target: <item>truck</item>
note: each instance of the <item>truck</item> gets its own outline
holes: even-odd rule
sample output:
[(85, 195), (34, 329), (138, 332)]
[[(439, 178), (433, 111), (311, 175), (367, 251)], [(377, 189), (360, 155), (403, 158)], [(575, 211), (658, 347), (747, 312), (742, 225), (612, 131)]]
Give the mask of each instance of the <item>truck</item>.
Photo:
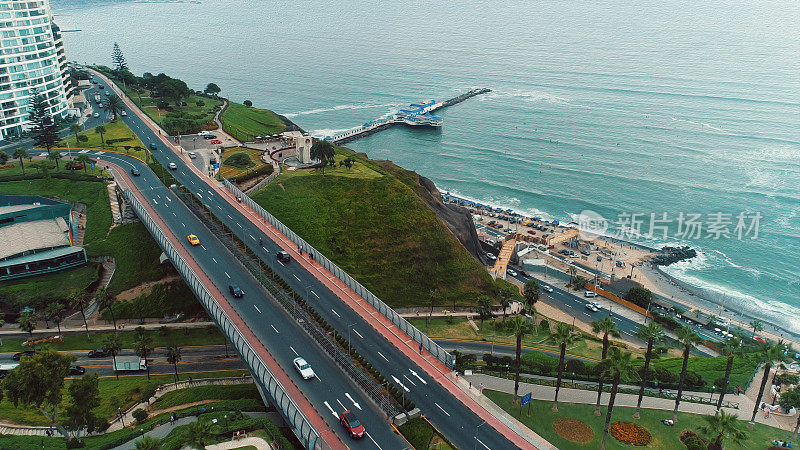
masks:
[(7, 374), (10, 371), (18, 367), (20, 363), (7, 363), (3, 364), (0, 364), (0, 379), (4, 378)]
[(99, 93), (95, 93), (93, 98), (96, 103), (100, 103), (101, 99), (101, 97)]
[(145, 359), (138, 356), (117, 356), (113, 362), (114, 370), (118, 372), (125, 371), (143, 371), (147, 370), (147, 363)]

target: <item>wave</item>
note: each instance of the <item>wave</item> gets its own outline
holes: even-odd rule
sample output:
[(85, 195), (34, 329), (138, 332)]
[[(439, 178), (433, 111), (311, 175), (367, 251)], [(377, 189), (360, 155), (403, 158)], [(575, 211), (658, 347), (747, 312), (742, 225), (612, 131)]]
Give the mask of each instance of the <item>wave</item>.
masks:
[(290, 118), (305, 115), (317, 114), (327, 112), (345, 110), (349, 110), (372, 109), (377, 108), (398, 107), (398, 104), (392, 104), (344, 104), (326, 108), (320, 108), (309, 110), (292, 113), (284, 113), (283, 116)]

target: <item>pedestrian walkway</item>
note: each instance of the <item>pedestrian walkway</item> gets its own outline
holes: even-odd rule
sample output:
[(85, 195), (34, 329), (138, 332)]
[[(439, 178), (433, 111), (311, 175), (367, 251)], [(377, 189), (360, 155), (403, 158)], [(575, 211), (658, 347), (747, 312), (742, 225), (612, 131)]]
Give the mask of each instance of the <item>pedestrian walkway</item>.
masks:
[[(207, 321), (196, 322), (160, 323), (156, 322), (139, 325), (137, 320), (136, 328), (140, 326), (147, 330), (157, 330), (163, 327), (172, 328), (202, 328), (210, 326), (216, 326), (215, 322)], [(6, 324), (0, 331), (0, 338), (28, 337), (28, 333), (21, 331), (15, 324)], [(77, 320), (81, 321), (79, 325), (66, 327), (62, 325), (62, 335), (73, 334), (78, 334), (86, 332), (80, 317), (80, 312), (77, 312)], [(109, 332), (114, 330), (113, 325), (90, 325), (89, 332)], [(48, 329), (43, 327), (32, 331), (33, 336), (41, 335), (51, 335), (56, 333), (55, 329)], [(126, 322), (118, 320), (118, 326)], [(87, 319), (89, 314), (87, 310)]]
[(205, 447), (206, 450), (224, 450), (235, 449), (250, 446), (256, 447), (259, 450), (270, 450), (272, 447), (264, 439), (257, 437), (248, 437), (242, 439), (223, 442), (215, 445), (210, 445)]
[(119, 446), (113, 448), (113, 450), (134, 450), (136, 447), (136, 441), (140, 439), (144, 436), (150, 437), (156, 439), (163, 439), (174, 429), (179, 426), (190, 424), (197, 421), (197, 417), (193, 415), (178, 419), (172, 423), (168, 422), (162, 425), (158, 426), (147, 432)]

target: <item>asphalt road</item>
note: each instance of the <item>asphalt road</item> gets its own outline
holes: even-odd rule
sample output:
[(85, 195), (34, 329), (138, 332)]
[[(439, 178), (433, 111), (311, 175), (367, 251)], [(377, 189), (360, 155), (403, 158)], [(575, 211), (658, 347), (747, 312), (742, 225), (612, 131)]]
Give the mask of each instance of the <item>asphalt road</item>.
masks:
[[(155, 144), (159, 149), (152, 154), (165, 168), (171, 161), (179, 167), (172, 174), (197, 197), (299, 293), (304, 294), (320, 315), (341, 333), (349, 333), (353, 347), (390, 379), (397, 378), (397, 386), (405, 391), (431, 422), (459, 448), (473, 447), (479, 441), (491, 449), (515, 448), (510, 442), (492, 427), (484, 426), (481, 419), (368, 324), (300, 265), (280, 262), (274, 257), (280, 248), (232, 205), (208, 189), (207, 183), (186, 167), (184, 161), (165, 147), (155, 134), (134, 114), (129, 114), (124, 120), (146, 145)], [(152, 200), (154, 206), (177, 235), (195, 233), (205, 245), (193, 248), (183, 243), (225, 292), (229, 281), (238, 284), (246, 293), (243, 299), (231, 300), (239, 312), (280, 363), (290, 371), (294, 351), (299, 351), (322, 376), (325, 384), (316, 389), (306, 389), (306, 394), (336, 430), (340, 430), (334, 411), (353, 407), (344, 394), (361, 397), (361, 393), (315, 345), (308, 345), (308, 338), (279, 307), (268, 302), (256, 280), (210, 234), (185, 207), (177, 203), (171, 194), (149, 170), (140, 167), (143, 176), (135, 178), (136, 185)], [(357, 402), (365, 409), (360, 415), (368, 431), (378, 435), (375, 440), (392, 449), (406, 446), (393, 433), (377, 408), (363, 398)], [(121, 156), (115, 157), (123, 167), (139, 164)]]

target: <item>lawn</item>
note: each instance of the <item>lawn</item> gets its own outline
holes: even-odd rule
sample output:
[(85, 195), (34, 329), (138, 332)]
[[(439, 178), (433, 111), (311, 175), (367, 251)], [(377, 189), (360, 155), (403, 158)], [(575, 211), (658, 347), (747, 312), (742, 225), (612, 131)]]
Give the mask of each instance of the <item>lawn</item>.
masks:
[[(60, 272), (4, 281), (0, 287), (0, 301), (18, 308), (29, 306), (37, 308), (44, 308), (54, 297), (64, 297), (66, 292), (63, 286), (68, 286), (72, 289), (82, 291), (98, 278), (99, 264), (91, 262), (83, 266)], [(0, 345), (0, 350), (4, 349)]]
[(277, 134), (285, 130), (286, 126), (278, 116), (273, 112), (268, 110), (244, 106), (243, 104), (229, 102), (228, 106), (222, 114), (221, 119), (224, 131), (232, 136), (241, 142), (251, 141), (254, 140), (254, 136), (260, 136)]
[[(188, 286), (182, 279), (178, 281), (161, 283), (154, 285), (149, 293), (143, 294), (131, 300), (118, 300), (114, 306), (114, 315), (117, 320), (124, 319), (161, 318), (178, 313), (184, 313), (187, 319), (205, 313), (204, 309)], [(105, 310), (100, 315), (105, 320), (110, 321), (111, 317), (109, 311)]]
[(323, 174), (313, 169), (293, 171), (282, 174), (252, 197), (256, 201), (391, 306), (425, 306), (430, 304), (430, 294), (439, 289), (439, 305), (473, 304), (479, 294), (494, 294), (494, 284), (485, 269), (460, 243), (412, 188), (374, 162), (340, 148), (339, 159), (345, 154), (357, 160), (353, 172), (363, 165), (359, 176), (341, 176), (337, 171), (345, 173), (349, 170), (341, 167)]
[[(78, 148), (89, 148), (106, 149), (129, 154), (137, 157), (142, 160), (145, 160), (145, 146), (126, 124), (121, 120), (103, 125), (106, 131), (102, 134), (103, 140), (95, 127), (78, 134), (88, 136), (88, 141), (84, 142), (78, 142), (74, 134), (69, 136), (63, 140), (64, 144), (73, 149)], [(141, 150), (134, 150), (138, 147)], [(130, 147), (128, 150), (124, 147)]]
[[(163, 99), (149, 97), (149, 90), (139, 94), (128, 88), (125, 92), (134, 103), (138, 105), (140, 109), (163, 128), (171, 135), (180, 133), (187, 134), (199, 131), (217, 129), (216, 124), (213, 120), (217, 109), (221, 107), (222, 100), (193, 95), (184, 99), (186, 106), (177, 107), (174, 102), (169, 102), (169, 108), (165, 110), (156, 107)], [(198, 105), (199, 101), (203, 105)]]
[[(532, 400), (529, 415), (527, 406), (520, 411), (519, 406), (512, 405), (513, 395), (491, 390), (483, 390), (486, 396), (538, 434), (561, 450), (580, 449), (599, 449), (602, 440), (605, 417), (605, 410), (599, 417), (593, 414), (594, 406), (586, 404), (559, 403), (559, 412), (555, 413), (551, 411), (552, 402)], [(659, 421), (672, 415), (670, 411), (642, 409), (640, 420), (631, 419), (635, 408), (623, 407), (615, 407), (613, 411), (612, 423), (618, 420), (625, 421), (633, 421), (646, 428), (652, 434), (652, 441), (648, 446), (634, 447), (624, 444), (609, 436), (607, 443), (607, 449), (623, 449), (640, 448), (673, 450), (685, 448), (678, 438), (680, 434), (685, 428), (697, 432), (697, 426), (703, 422), (701, 416), (695, 414), (679, 413), (676, 425), (668, 428)], [(771, 445), (770, 441), (774, 439), (791, 440), (793, 433), (756, 423), (753, 431), (747, 430), (746, 421), (740, 421), (741, 429), (748, 433), (746, 441), (742, 445), (726, 442), (725, 449), (766, 449)], [(555, 432), (553, 425), (558, 418), (574, 418), (582, 421), (591, 427), (594, 433), (593, 438), (587, 444), (580, 444), (564, 439)]]
[[(6, 165), (0, 167), (0, 181), (7, 177), (25, 175), (38, 174), (42, 171), (29, 165), (32, 161), (37, 164), (41, 164), (42, 160), (31, 161), (23, 160), (24, 174), (18, 159), (14, 160), (10, 160)], [(87, 167), (85, 172), (83, 169), (74, 171), (65, 169), (65, 164), (69, 159), (66, 157), (59, 162), (60, 169), (56, 169), (56, 163), (48, 160), (47, 163), (51, 174), (55, 172), (62, 173), (67, 173), (81, 175), (92, 175), (105, 178), (110, 175), (98, 165), (94, 169)], [(29, 153), (32, 156), (37, 156), (42, 152), (34, 151)]]
[(397, 428), (405, 439), (417, 450), (426, 450), (433, 448), (441, 450), (454, 449), (442, 435), (424, 418), (414, 418)]
[(202, 400), (235, 400), (248, 398), (261, 400), (260, 394), (254, 384), (244, 384), (242, 385), (233, 385), (222, 388), (218, 386), (199, 386), (168, 392), (161, 397), (153, 404), (153, 408), (157, 410), (169, 408)]
[(223, 154), (220, 175), (224, 178), (230, 178), (252, 170), (259, 169), (267, 164), (261, 158), (262, 150), (243, 147), (226, 148)]

